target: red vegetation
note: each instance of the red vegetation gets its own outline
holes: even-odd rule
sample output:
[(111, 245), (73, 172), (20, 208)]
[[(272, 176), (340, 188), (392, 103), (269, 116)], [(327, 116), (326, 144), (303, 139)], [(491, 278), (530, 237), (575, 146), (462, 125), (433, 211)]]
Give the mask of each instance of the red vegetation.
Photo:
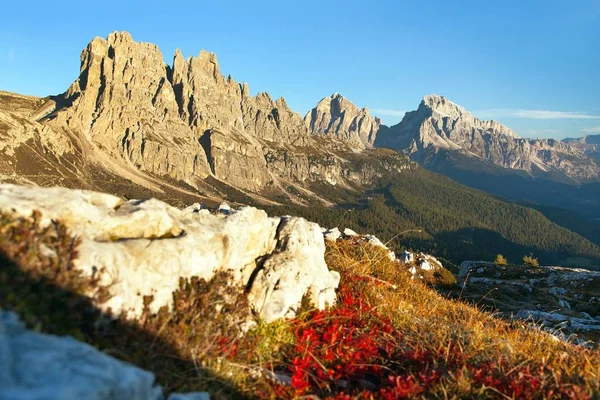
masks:
[(585, 399), (590, 398), (579, 386), (544, 388), (541, 383), (553, 375), (549, 366), (533, 370), (524, 366), (511, 367), (501, 360), (496, 362), (471, 360), (462, 351), (460, 346), (452, 343), (436, 351), (413, 347), (394, 326), (391, 320), (377, 312), (377, 307), (369, 303), (364, 294), (368, 285), (373, 285), (372, 280), (366, 281), (356, 277), (345, 277), (339, 290), (339, 301), (336, 307), (323, 311), (312, 311), (300, 318), (291, 322), (296, 341), (286, 372), (291, 375), (291, 385), (275, 384), (275, 392), (278, 398), (292, 398), (310, 394), (332, 399), (397, 399), (440, 394), (439, 390), (448, 383), (464, 378), (469, 386), (469, 393), (479, 393), (482, 397), (527, 399), (534, 398), (553, 398)]

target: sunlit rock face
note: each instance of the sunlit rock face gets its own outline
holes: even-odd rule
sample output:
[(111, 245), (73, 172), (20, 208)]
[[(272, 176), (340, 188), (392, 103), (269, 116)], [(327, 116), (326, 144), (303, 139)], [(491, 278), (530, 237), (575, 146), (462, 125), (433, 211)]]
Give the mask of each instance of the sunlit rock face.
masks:
[(370, 115), (368, 109), (364, 108), (360, 109), (341, 95), (335, 92), (332, 96), (323, 98), (317, 105), (317, 106), (307, 113), (304, 119), (312, 134), (315, 135), (325, 135), (342, 141), (347, 143), (354, 148), (360, 149), (373, 146), (378, 132), (382, 126), (381, 120)]
[(219, 272), (226, 272), (232, 276), (232, 284), (249, 293), (249, 300), (254, 313), (267, 322), (294, 315), (304, 296), (316, 307), (322, 309), (335, 303), (339, 274), (329, 271), (324, 260), (325, 245), (320, 227), (301, 218), (289, 217), (278, 218), (268, 217), (264, 211), (251, 207), (225, 211), (223, 206), (218, 213), (212, 214), (196, 207), (180, 210), (155, 199), (125, 201), (109, 194), (60, 188), (42, 188), (0, 184), (0, 212), (29, 218), (35, 210), (40, 213), (42, 227), (58, 221), (65, 225), (69, 232), (80, 240), (75, 267), (83, 272), (83, 276), (99, 278), (99, 285), (107, 288), (108, 299), (96, 306), (104, 311), (133, 318), (141, 317), (144, 307), (144, 296), (151, 296), (150, 311), (154, 313), (164, 306), (171, 307), (174, 293), (179, 287), (180, 280), (194, 277), (209, 280)]
[(477, 158), (503, 168), (523, 171), (533, 174), (551, 174), (556, 171), (577, 182), (596, 180), (600, 179), (600, 168), (592, 159), (576, 148), (560, 141), (552, 139), (526, 139), (518, 137), (512, 130), (495, 121), (483, 121), (475, 117), (471, 113), (442, 96), (426, 95), (417, 110), (407, 113), (401, 122), (378, 135), (375, 145), (400, 150), (426, 165), (435, 162), (435, 154), (441, 151), (456, 152), (466, 156)]

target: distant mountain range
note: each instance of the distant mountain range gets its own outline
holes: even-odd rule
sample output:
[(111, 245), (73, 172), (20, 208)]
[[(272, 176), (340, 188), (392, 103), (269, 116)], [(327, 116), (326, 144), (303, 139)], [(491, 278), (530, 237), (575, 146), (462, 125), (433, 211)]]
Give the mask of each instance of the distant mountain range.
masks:
[[(439, 95), (426, 96), (416, 110), (408, 113), (400, 123), (388, 128), (366, 108), (359, 108), (338, 93), (324, 98), (303, 117), (289, 108), (284, 98), (272, 99), (266, 92), (251, 96), (248, 85), (222, 75), (215, 54), (202, 51), (199, 56), (186, 58), (177, 50), (168, 66), (156, 45), (136, 42), (127, 32), (114, 32), (106, 38), (94, 38), (81, 53), (80, 75), (63, 94), (41, 98), (0, 92), (0, 181), (23, 184), (56, 185), (105, 191), (129, 198), (157, 197), (179, 206), (198, 201), (210, 203), (226, 200), (268, 206), (286, 205), (320, 207), (342, 206), (357, 207), (369, 202), (369, 193), (389, 193), (385, 183), (404, 179), (418, 186), (430, 183), (439, 192), (472, 199), (475, 192), (435, 174), (419, 172), (419, 165), (462, 183), (511, 200), (523, 200), (542, 205), (569, 209), (588, 218), (600, 218), (600, 169), (591, 149), (596, 149), (591, 137), (568, 141), (523, 139), (496, 121), (481, 121), (464, 109)], [(428, 224), (430, 233), (438, 232), (440, 227), (468, 228), (471, 223), (494, 230), (493, 224), (477, 215), (470, 220), (468, 204), (451, 204), (463, 215), (458, 223), (445, 221), (443, 201), (437, 203), (436, 217)], [(418, 217), (431, 194), (415, 186), (413, 197), (392, 203), (399, 214), (404, 208), (409, 215), (400, 220), (419, 225), (429, 219)], [(559, 256), (600, 254), (588, 241), (584, 246), (573, 245)], [(561, 237), (560, 230), (536, 212), (527, 218), (553, 231), (553, 237)], [(578, 224), (568, 228), (596, 240), (595, 228)], [(546, 245), (540, 235), (527, 245), (558, 254), (556, 248)], [(519, 223), (520, 207), (509, 208), (508, 227)], [(490, 196), (482, 195), (477, 204), (497, 204)], [(518, 241), (505, 244), (516, 254), (522, 251)], [(570, 244), (584, 239), (577, 235), (568, 238)], [(553, 212), (563, 222), (564, 214)], [(395, 187), (409, 188), (398, 182)]]
[(495, 121), (482, 121), (474, 117), (471, 113), (442, 96), (432, 95), (425, 97), (417, 110), (407, 113), (401, 122), (378, 135), (375, 145), (393, 148), (405, 152), (426, 166), (433, 168), (440, 153), (450, 152), (477, 159), (508, 170), (522, 171), (531, 176), (567, 182), (578, 183), (600, 180), (600, 169), (595, 162), (578, 149), (563, 142), (552, 139), (521, 139), (510, 129)]
[(596, 160), (600, 160), (600, 134), (595, 135), (587, 135), (583, 137), (579, 138), (567, 138), (562, 141), (582, 151), (589, 156), (595, 158)]
[(198, 56), (185, 59), (179, 51), (175, 52), (172, 65), (166, 65), (158, 47), (152, 44), (135, 42), (128, 33), (113, 32), (105, 39), (96, 37), (81, 54), (80, 75), (65, 93), (43, 99), (0, 92), (0, 147), (0, 173), (5, 181), (73, 186), (121, 193), (125, 190), (129, 196), (157, 195), (217, 201), (231, 193), (241, 194), (254, 201), (270, 204), (281, 198), (301, 203), (307, 198), (331, 204), (310, 188), (314, 182), (348, 188), (373, 182), (387, 172), (398, 173), (413, 165), (405, 156), (372, 150), (356, 151), (352, 132), (343, 132), (354, 125), (341, 125), (336, 137), (312, 135), (301, 115), (292, 111), (282, 97), (274, 101), (266, 92), (250, 96), (249, 87), (221, 74), (215, 54), (202, 51)]
[(527, 139), (519, 137), (509, 128), (495, 121), (481, 121), (465, 109), (442, 96), (434, 95), (425, 96), (417, 109), (407, 113), (399, 124), (389, 127), (383, 125), (379, 119), (370, 116), (367, 109), (359, 109), (337, 93), (328, 98), (324, 98), (305, 118), (314, 135), (323, 135), (344, 140), (355, 148), (384, 147), (399, 151), (426, 168), (450, 177), (466, 185), (515, 201), (531, 201), (549, 206), (569, 209), (590, 218), (600, 218), (600, 162), (595, 157), (598, 147), (594, 137), (561, 141), (553, 139)]

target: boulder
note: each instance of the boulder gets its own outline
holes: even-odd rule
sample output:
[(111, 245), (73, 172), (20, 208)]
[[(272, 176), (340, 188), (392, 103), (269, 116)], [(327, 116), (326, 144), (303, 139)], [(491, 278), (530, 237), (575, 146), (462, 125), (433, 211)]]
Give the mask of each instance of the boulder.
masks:
[(380, 248), (386, 251), (387, 255), (391, 262), (396, 260), (396, 256), (394, 251), (390, 250), (387, 246), (376, 237), (373, 235), (367, 234), (369, 235), (364, 235), (363, 238), (366, 242), (372, 245)]
[(462, 262), (461, 262), (459, 271), (458, 276), (459, 278), (463, 278), (467, 276), (467, 275), (472, 269), (482, 267), (489, 267), (494, 266), (494, 263), (490, 262), (482, 261), (464, 261)]
[(434, 257), (430, 255), (422, 253), (419, 253), (416, 258), (418, 264), (421, 269), (427, 271), (436, 269), (440, 269), (444, 268), (441, 262), (440, 262)]
[(571, 307), (568, 301), (564, 300), (560, 299), (562, 300), (559, 300), (559, 305), (562, 307), (570, 310), (571, 308)]
[(274, 250), (258, 271), (254, 279), (251, 283), (252, 287), (249, 294), (249, 299), (260, 318), (266, 321), (271, 321), (288, 316), (294, 316), (296, 310), (300, 305), (302, 299), (305, 294), (312, 304), (321, 310), (334, 303), (336, 299), (335, 288), (339, 285), (340, 276), (338, 272), (328, 270), (324, 260), (325, 245), (318, 225), (299, 218), (288, 217), (282, 219), (278, 228), (276, 236), (277, 244)]
[[(0, 400), (43, 400), (47, 399), (60, 400), (80, 399), (95, 400), (107, 399), (116, 400), (163, 400), (162, 388), (155, 384), (155, 378), (152, 373), (112, 357), (87, 344), (78, 341), (72, 338), (43, 334), (26, 329), (14, 313), (0, 311), (0, 362), (2, 366), (0, 370)], [(209, 394), (197, 392), (186, 394), (172, 394), (167, 400), (209, 400)]]
[(567, 291), (565, 288), (559, 287), (553, 287), (548, 290), (549, 295), (550, 294), (556, 296), (563, 296), (567, 295)]
[(405, 250), (402, 252), (400, 259), (403, 263), (408, 264), (412, 263), (414, 260), (414, 256), (412, 253)]
[(230, 213), (232, 209), (231, 208), (228, 203), (224, 202), (222, 202), (218, 207), (217, 211), (228, 214), (229, 213)]

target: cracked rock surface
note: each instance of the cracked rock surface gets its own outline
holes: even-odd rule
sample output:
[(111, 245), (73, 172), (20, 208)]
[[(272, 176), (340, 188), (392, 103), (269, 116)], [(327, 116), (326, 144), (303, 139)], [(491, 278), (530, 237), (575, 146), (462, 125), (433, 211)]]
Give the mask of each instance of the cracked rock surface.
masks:
[(253, 207), (245, 207), (225, 213), (195, 212), (194, 207), (181, 210), (155, 199), (126, 201), (114, 196), (97, 192), (59, 188), (44, 188), (0, 184), (0, 212), (28, 217), (36, 210), (40, 213), (42, 226), (58, 221), (66, 226), (70, 233), (81, 240), (75, 265), (87, 277), (99, 273), (100, 284), (108, 289), (110, 298), (97, 306), (104, 311), (110, 310), (117, 315), (124, 313), (133, 318), (141, 316), (144, 305), (144, 296), (153, 296), (149, 311), (156, 312), (163, 306), (172, 306), (172, 293), (179, 288), (180, 278), (197, 277), (209, 280), (219, 271), (230, 272), (236, 286), (248, 290), (252, 310), (263, 320), (268, 322), (286, 316), (293, 316), (305, 295), (315, 307), (322, 309), (335, 303), (335, 290), (339, 282), (339, 274), (329, 271), (324, 260), (324, 240), (318, 225), (296, 217), (274, 218)]

